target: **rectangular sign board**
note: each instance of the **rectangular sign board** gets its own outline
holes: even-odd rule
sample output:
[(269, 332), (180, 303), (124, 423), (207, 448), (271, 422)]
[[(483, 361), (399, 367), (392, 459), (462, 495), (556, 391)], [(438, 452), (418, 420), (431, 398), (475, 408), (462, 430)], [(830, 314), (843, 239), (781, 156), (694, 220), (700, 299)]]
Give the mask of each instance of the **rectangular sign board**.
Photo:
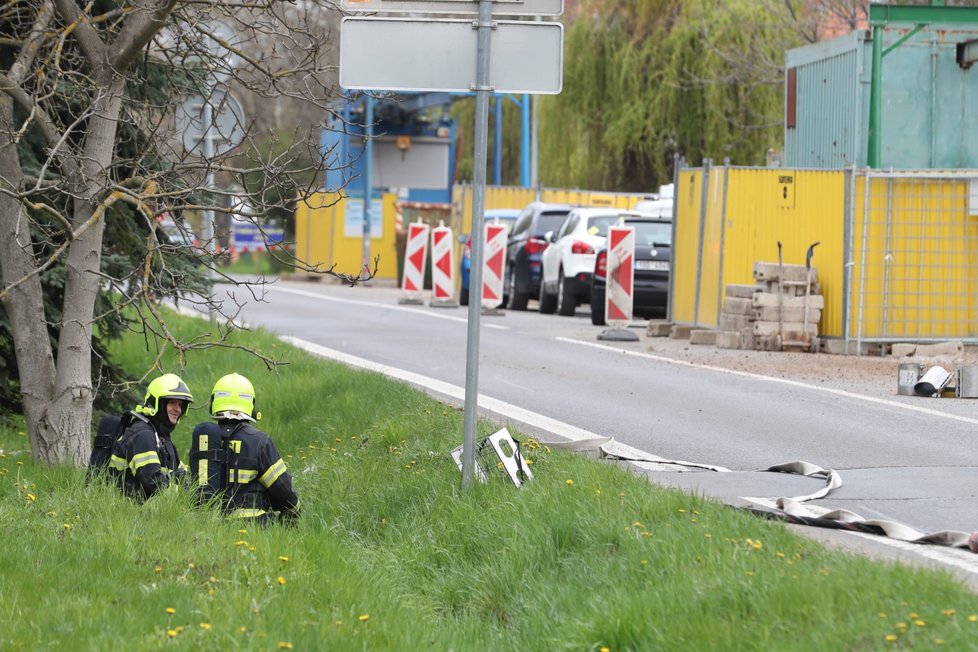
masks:
[[(477, 31), (469, 20), (344, 17), (341, 24), (339, 84), (344, 88), (370, 90), (471, 92), (476, 80)], [(556, 22), (497, 21), (491, 34), (490, 57), (490, 84), (495, 93), (558, 94), (562, 88), (563, 26)]]
[[(342, 0), (342, 9), (347, 12), (425, 13), (479, 14), (479, 0)], [(497, 16), (557, 16), (563, 13), (563, 0), (492, 0), (492, 15)]]

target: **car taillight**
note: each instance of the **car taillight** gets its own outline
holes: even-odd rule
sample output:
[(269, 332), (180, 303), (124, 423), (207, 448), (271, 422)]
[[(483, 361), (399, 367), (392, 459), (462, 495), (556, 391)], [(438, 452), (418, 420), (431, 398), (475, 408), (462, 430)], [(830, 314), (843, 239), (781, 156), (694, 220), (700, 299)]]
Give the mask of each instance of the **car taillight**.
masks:
[(594, 248), (590, 245), (584, 242), (578, 241), (574, 241), (571, 247), (571, 253), (576, 254), (594, 254)]
[(525, 245), (525, 252), (528, 254), (535, 254), (542, 253), (548, 246), (547, 241), (539, 238), (529, 238)]
[(603, 250), (597, 254), (595, 265), (594, 276), (604, 279), (607, 274), (607, 250)]

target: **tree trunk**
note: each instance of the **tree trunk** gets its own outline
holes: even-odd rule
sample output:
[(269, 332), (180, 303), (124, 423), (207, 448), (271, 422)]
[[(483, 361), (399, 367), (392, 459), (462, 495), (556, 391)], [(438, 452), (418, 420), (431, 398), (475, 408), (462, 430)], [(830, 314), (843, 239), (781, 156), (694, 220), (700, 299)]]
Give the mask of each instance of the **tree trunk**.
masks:
[[(48, 442), (54, 435), (44, 426), (46, 407), (51, 398), (55, 382), (55, 365), (47, 330), (42, 288), (39, 276), (34, 274), (7, 293), (3, 304), (9, 320), (19, 372), (24, 413), (30, 435), (31, 448), (37, 458), (48, 459)], [(6, 287), (27, 277), (35, 268), (34, 251), (30, 235), (29, 217), (19, 201), (5, 193), (0, 193), (0, 233), (5, 234), (0, 240), (0, 277)], [(15, 144), (10, 138), (10, 134), (17, 133), (13, 121), (13, 107), (10, 99), (0, 94), (0, 183), (5, 184), (5, 191), (19, 192), (23, 177)]]

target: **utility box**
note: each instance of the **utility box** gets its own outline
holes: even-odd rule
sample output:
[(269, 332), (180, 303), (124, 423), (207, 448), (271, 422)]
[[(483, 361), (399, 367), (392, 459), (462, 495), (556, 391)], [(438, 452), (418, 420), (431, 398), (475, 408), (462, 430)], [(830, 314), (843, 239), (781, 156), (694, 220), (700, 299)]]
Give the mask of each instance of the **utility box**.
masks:
[[(978, 66), (969, 65), (970, 44), (978, 40), (978, 26), (934, 23), (921, 28), (910, 24), (892, 24), (882, 28), (881, 131), (880, 168), (913, 169), (941, 169), (978, 168), (978, 130), (973, 129), (973, 117), (978, 109)], [(838, 169), (849, 166), (866, 167), (869, 135), (873, 52), (872, 33), (868, 30), (858, 30), (840, 37), (786, 52), (784, 168)]]

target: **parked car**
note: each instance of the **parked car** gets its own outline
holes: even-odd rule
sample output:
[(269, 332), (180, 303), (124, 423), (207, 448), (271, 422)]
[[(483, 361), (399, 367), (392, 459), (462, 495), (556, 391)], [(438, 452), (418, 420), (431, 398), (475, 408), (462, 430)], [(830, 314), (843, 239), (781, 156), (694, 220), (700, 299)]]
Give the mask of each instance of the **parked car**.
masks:
[[(649, 214), (629, 213), (622, 214), (622, 224), (635, 228), (635, 246), (633, 292), (633, 315), (646, 318), (665, 313), (668, 304), (671, 264), (672, 222), (670, 213), (668, 218)], [(591, 320), (594, 325), (604, 325), (608, 248), (602, 247), (596, 254), (590, 294)]]
[(578, 305), (589, 301), (596, 249), (605, 244), (608, 226), (618, 222), (621, 210), (613, 208), (580, 208), (572, 209), (557, 231), (546, 234), (550, 244), (542, 255), (542, 277), (539, 293), (539, 308), (541, 313), (550, 314), (556, 311), (561, 315), (573, 316)]
[[(468, 305), (469, 299), (469, 282), (471, 262), (471, 236), (469, 236), (464, 246), (461, 257), (460, 266), (460, 271), (461, 287), (459, 300), (460, 304), (464, 306)], [(492, 223), (495, 221), (508, 225), (511, 231), (514, 224), (520, 213), (520, 209), (513, 208), (511, 209), (506, 208), (504, 209), (489, 209), (484, 212), (484, 223)]]
[(531, 297), (538, 298), (541, 275), (541, 255), (549, 244), (544, 237), (547, 232), (558, 229), (574, 206), (568, 204), (548, 203), (535, 201), (526, 206), (519, 215), (507, 243), (506, 278), (504, 282), (507, 299), (506, 307), (512, 310), (525, 310)]

